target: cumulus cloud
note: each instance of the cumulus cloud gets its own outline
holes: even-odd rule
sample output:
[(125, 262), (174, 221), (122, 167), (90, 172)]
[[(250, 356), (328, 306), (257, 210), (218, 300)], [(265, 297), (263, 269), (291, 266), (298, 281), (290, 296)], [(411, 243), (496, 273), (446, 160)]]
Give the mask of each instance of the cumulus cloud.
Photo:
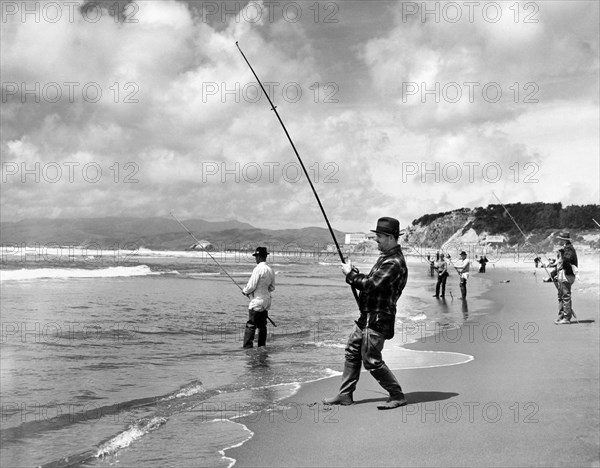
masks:
[[(339, 3), (339, 11), (311, 10), (303, 2), (301, 19), (259, 2), (240, 5), (236, 15), (212, 9), (229, 3), (137, 2), (133, 23), (109, 15), (109, 5), (94, 7), (103, 14), (93, 22), (78, 10), (56, 22), (22, 21), (20, 14), (11, 15), (2, 26), (2, 218), (8, 220), (45, 216), (165, 216), (173, 209), (186, 216), (215, 220), (233, 218), (266, 227), (323, 225), (322, 216), (286, 136), (235, 44), (237, 40), (271, 95), (335, 228), (360, 230), (381, 215), (396, 215), (404, 225), (425, 213), (491, 203), (490, 189), (507, 193), (513, 201), (562, 201), (566, 203), (592, 203), (598, 196), (597, 184), (551, 189), (562, 160), (573, 151), (587, 169), (598, 167), (598, 46), (597, 3), (545, 2), (534, 12), (529, 1), (518, 3), (519, 22), (504, 2), (500, 21), (485, 21), (480, 12), (470, 20), (466, 10), (458, 21), (442, 20), (407, 12), (423, 2)], [(586, 171), (575, 163), (562, 171), (571, 180), (579, 180)], [(526, 185), (523, 180), (534, 168), (540, 182)], [(426, 8), (440, 8), (441, 16), (445, 3), (431, 2)]]

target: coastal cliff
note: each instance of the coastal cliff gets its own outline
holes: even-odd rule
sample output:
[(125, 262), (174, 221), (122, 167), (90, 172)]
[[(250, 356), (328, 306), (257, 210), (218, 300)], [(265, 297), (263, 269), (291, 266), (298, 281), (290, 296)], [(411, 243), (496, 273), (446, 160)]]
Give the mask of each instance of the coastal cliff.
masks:
[[(425, 215), (415, 220), (405, 229), (402, 242), (432, 248), (438, 248), (451, 244), (481, 245), (502, 244), (508, 247), (526, 244), (536, 245), (539, 249), (551, 250), (553, 237), (558, 231), (565, 230), (569, 231), (574, 242), (585, 248), (599, 249), (600, 228), (593, 221), (600, 219), (600, 205), (570, 206), (563, 208), (560, 203), (534, 203), (524, 204), (518, 203), (506, 205), (506, 211), (502, 205), (491, 205), (487, 207), (463, 208), (447, 212)], [(518, 229), (517, 224), (523, 232)]]

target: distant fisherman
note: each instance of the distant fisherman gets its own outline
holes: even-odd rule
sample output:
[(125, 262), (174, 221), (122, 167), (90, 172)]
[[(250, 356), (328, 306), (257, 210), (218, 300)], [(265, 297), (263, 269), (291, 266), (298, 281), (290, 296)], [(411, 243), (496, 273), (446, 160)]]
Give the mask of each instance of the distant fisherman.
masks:
[(254, 269), (250, 278), (246, 286), (242, 292), (245, 296), (253, 298), (249, 304), (249, 318), (246, 324), (243, 345), (244, 348), (252, 348), (255, 335), (255, 331), (258, 327), (258, 347), (266, 345), (268, 310), (271, 305), (271, 292), (275, 290), (275, 275), (271, 268), (267, 265), (266, 261), (269, 254), (266, 247), (258, 247), (253, 255), (255, 257), (257, 265)]
[[(444, 258), (443, 252), (440, 256), (439, 252), (436, 256), (436, 267), (438, 274), (435, 293), (434, 297), (439, 298), (439, 297), (445, 297), (446, 280), (449, 275), (447, 268), (447, 264)], [(441, 288), (441, 296), (440, 295), (440, 286)]]
[(555, 279), (557, 282), (559, 310), (558, 319), (554, 322), (557, 324), (569, 324), (573, 313), (572, 308), (571, 285), (575, 282), (578, 265), (578, 260), (576, 252), (570, 238), (570, 233), (566, 232), (562, 232), (556, 237), (560, 240), (564, 241), (562, 252), (562, 256), (558, 259), (557, 268), (557, 275)]
[(467, 281), (469, 276), (470, 268), (470, 261), (467, 257), (467, 253), (464, 251), (460, 251), (460, 260), (456, 262), (455, 268), (459, 274), (460, 280), (460, 287), (462, 299), (466, 299), (467, 293)]
[(397, 302), (406, 284), (408, 275), (407, 267), (401, 248), (398, 244), (399, 230), (399, 221), (393, 218), (385, 217), (379, 219), (375, 230), (378, 247), (381, 252), (380, 256), (368, 275), (361, 274), (350, 262), (342, 265), (342, 270), (346, 277), (346, 282), (360, 291), (359, 300), (360, 315), (348, 339), (345, 351), (345, 361), (340, 390), (337, 396), (324, 400), (324, 404), (337, 405), (353, 405), (353, 394), (360, 376), (362, 364), (389, 394), (387, 402), (377, 405), (378, 409), (391, 409), (406, 405), (405, 396), (395, 376), (383, 361), (381, 354), (385, 340), (393, 338)]

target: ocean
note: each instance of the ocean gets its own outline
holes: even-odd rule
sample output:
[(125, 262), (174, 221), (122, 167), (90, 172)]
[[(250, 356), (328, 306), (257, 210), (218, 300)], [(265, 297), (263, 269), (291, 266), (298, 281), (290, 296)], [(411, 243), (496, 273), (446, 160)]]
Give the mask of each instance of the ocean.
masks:
[[(228, 467), (235, 463), (222, 450), (243, 443), (253, 434), (235, 419), (243, 415), (260, 415), (259, 410), (281, 411), (280, 400), (293, 394), (302, 383), (341, 374), (345, 342), (358, 315), (355, 299), (344, 281), (337, 256), (273, 254), (268, 261), (276, 273), (276, 284), (270, 316), (277, 326), (270, 325), (266, 348), (241, 349), (248, 302), (233, 281), (244, 287), (255, 264), (250, 254), (212, 253), (231, 278), (204, 252), (163, 252), (141, 249), (130, 252), (86, 252), (58, 247), (52, 251), (3, 249), (0, 276), (2, 333), (0, 394), (2, 413), (0, 460), (1, 466), (63, 466)], [(456, 331), (465, 320), (485, 311), (485, 301), (477, 298), (490, 286), (480, 275), (469, 279), (469, 304), (461, 302), (456, 272), (449, 277), (445, 301), (432, 299), (435, 283), (428, 267), (420, 257), (407, 257), (410, 278), (398, 305), (396, 336), (386, 344), (383, 357), (392, 369), (453, 365), (470, 361), (470, 355), (409, 351), (402, 346), (435, 333)], [(376, 257), (352, 259), (362, 272), (368, 272)]]

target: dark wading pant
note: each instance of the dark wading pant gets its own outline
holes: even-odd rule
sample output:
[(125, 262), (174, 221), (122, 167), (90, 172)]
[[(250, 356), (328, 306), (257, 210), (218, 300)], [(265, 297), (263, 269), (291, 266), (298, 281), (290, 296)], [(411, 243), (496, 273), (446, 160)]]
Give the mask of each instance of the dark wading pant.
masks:
[(438, 275), (438, 277), (436, 285), (435, 295), (438, 296), (440, 295), (440, 285), (441, 287), (441, 296), (445, 296), (446, 281), (448, 276), (447, 274), (442, 274), (444, 275)]
[(244, 348), (252, 348), (256, 329), (258, 329), (258, 347), (265, 346), (267, 335), (267, 319), (268, 311), (256, 311), (249, 309), (249, 319), (246, 324), (243, 345)]
[(390, 395), (391, 399), (399, 399), (403, 397), (403, 393), (399, 384), (394, 375), (383, 361), (381, 353), (384, 345), (385, 339), (380, 333), (366, 327), (362, 330), (356, 324), (348, 339), (345, 351), (345, 362), (339, 394), (353, 394), (360, 376), (361, 366), (364, 362), (365, 369), (370, 371), (371, 374), (378, 382)]
[(564, 318), (568, 320), (571, 320), (573, 314), (572, 309), (572, 304), (571, 287), (575, 280), (575, 275), (563, 275), (558, 275), (557, 288), (559, 307), (559, 319)]
[(460, 281), (460, 286), (461, 294), (463, 298), (466, 298), (467, 294), (467, 279), (465, 278), (461, 278)]

